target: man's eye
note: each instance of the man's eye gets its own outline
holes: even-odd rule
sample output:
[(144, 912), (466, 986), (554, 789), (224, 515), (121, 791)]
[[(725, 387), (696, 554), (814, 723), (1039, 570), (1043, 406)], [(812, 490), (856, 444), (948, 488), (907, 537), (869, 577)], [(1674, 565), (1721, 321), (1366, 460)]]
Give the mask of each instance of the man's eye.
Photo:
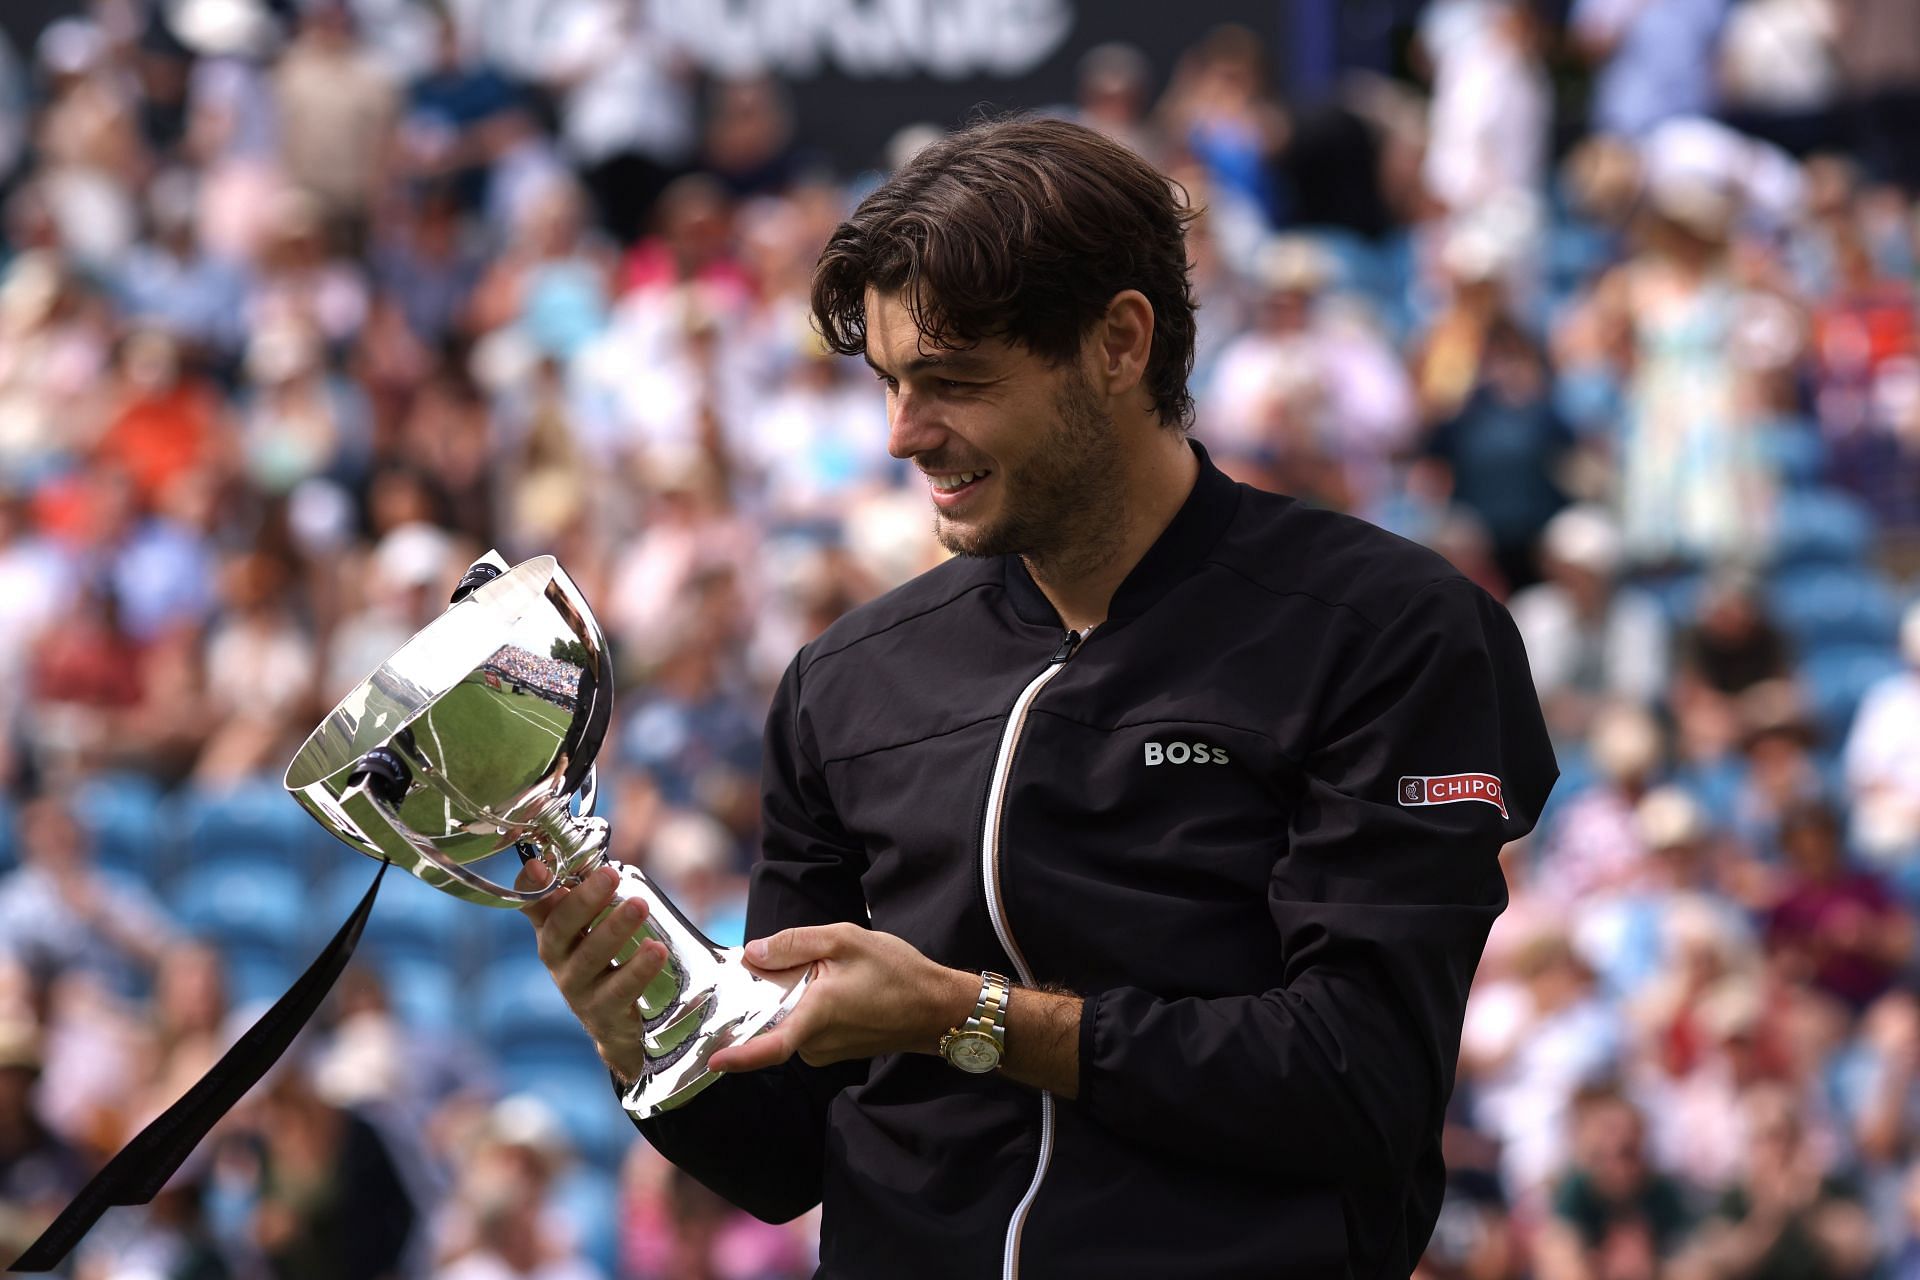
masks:
[(876, 373), (874, 378), (890, 392), (897, 390), (897, 381), (888, 375)]
[(949, 391), (965, 390), (974, 384), (948, 379), (938, 379), (937, 384), (942, 390)]

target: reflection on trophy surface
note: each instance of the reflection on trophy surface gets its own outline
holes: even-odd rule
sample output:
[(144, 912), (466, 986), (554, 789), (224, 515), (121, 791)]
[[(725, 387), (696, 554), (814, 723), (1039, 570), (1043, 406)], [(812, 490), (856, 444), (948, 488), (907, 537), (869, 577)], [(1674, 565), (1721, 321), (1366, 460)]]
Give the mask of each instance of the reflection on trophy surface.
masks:
[[(284, 776), (287, 790), (334, 835), (364, 854), (386, 860), (454, 896), (492, 907), (517, 908), (587, 874), (606, 861), (608, 823), (590, 816), (595, 790), (593, 764), (610, 720), (613, 685), (605, 637), (575, 584), (549, 555), (510, 568), (492, 552), (468, 571), (452, 605), (343, 699), (305, 742)], [(643, 1039), (648, 1069), (622, 1100), (640, 1118), (682, 1103), (718, 1077), (705, 1066), (710, 1054), (773, 1025), (796, 1003), (807, 979), (765, 977), (746, 968), (735, 949), (712, 944), (637, 868), (616, 864), (621, 883), (607, 912), (633, 896), (648, 902), (648, 921), (615, 960), (624, 964), (648, 937), (666, 945), (668, 964), (637, 1002), (636, 1034)], [(473, 865), (515, 846), (539, 856), (555, 873), (553, 885), (528, 893), (486, 879)]]

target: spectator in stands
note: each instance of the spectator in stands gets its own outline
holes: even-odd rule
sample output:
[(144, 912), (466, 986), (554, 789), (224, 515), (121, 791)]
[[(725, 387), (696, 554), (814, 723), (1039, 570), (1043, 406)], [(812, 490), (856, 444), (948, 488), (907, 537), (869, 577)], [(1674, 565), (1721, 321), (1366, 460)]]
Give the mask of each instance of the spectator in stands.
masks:
[(352, 1112), (325, 1101), (297, 1060), (281, 1062), (263, 1085), (257, 1108), (249, 1116), (259, 1152), (258, 1204), (251, 1224), (273, 1280), (327, 1280), (347, 1276), (394, 1280), (403, 1275), (407, 1251), (419, 1214), (386, 1147), (372, 1126)]
[(1126, 145), (1154, 163), (1165, 161), (1161, 141), (1146, 118), (1154, 75), (1152, 63), (1137, 47), (1119, 41), (1096, 46), (1083, 55), (1076, 69), (1077, 82), (1075, 120)]
[(1844, 747), (1845, 778), (1853, 813), (1850, 833), (1852, 845), (1891, 875), (1905, 896), (1920, 892), (1920, 806), (1920, 602), (1909, 607), (1900, 628), (1900, 648), (1908, 668), (1883, 679), (1868, 691), (1856, 714)]
[(80, 1153), (46, 1128), (35, 1111), (34, 1095), (42, 1064), (38, 1028), (19, 1010), (0, 1011), (0, 1253), (12, 1259), (29, 1246), (84, 1184), (90, 1172)]
[(1209, 186), (1257, 209), (1273, 224), (1282, 214), (1281, 196), (1274, 183), (1270, 165), (1288, 137), (1287, 116), (1269, 89), (1266, 52), (1255, 32), (1241, 25), (1222, 25), (1213, 29), (1180, 59), (1158, 108), (1159, 127), (1173, 144), (1186, 150), (1208, 170)]
[(644, 868), (681, 909), (710, 939), (724, 946), (740, 946), (745, 940), (746, 879), (736, 871), (739, 861), (730, 831), (708, 814), (678, 809), (663, 816), (646, 851)]
[(150, 1039), (149, 1080), (143, 1107), (156, 1115), (178, 1100), (205, 1074), (227, 1048), (225, 1021), (229, 1012), (224, 961), (216, 946), (196, 941), (170, 945), (157, 964), (148, 1033)]
[(1702, 69), (1712, 66), (1729, 0), (1686, 0), (1650, 5), (1630, 0), (1579, 0), (1572, 8), (1569, 30), (1578, 53), (1597, 68), (1592, 109), (1593, 125), (1601, 132), (1636, 138), (1664, 120), (1678, 116), (1712, 115), (1717, 101), (1714, 79)]
[[(1475, 1127), (1502, 1142), (1501, 1171), (1510, 1194), (1527, 1208), (1538, 1209), (1566, 1158), (1568, 1112), (1580, 1088), (1613, 1077), (1621, 1064), (1625, 1028), (1614, 1005), (1596, 989), (1593, 974), (1562, 931), (1550, 930), (1530, 940), (1512, 962), (1519, 986), (1505, 1011), (1492, 1000), (1469, 1008), (1462, 1049), (1461, 1070), (1474, 1079)], [(1476, 1012), (1485, 1022), (1476, 1028)]]
[(1567, 799), (1566, 806), (1545, 836), (1542, 857), (1542, 886), (1556, 899), (1569, 905), (1591, 894), (1632, 886), (1644, 872), (1645, 851), (1635, 808), (1658, 780), (1666, 752), (1660, 729), (1648, 711), (1632, 702), (1616, 701), (1599, 708), (1592, 722), (1590, 737), (1592, 761), (1600, 777), (1591, 787)]
[(1261, 251), (1257, 271), (1263, 291), (1254, 328), (1225, 346), (1219, 356), (1208, 404), (1203, 405), (1202, 437), (1218, 445), (1226, 468), (1254, 466), (1248, 477), (1349, 509), (1364, 509), (1383, 490), (1386, 463), (1409, 443), (1416, 422), (1413, 393), (1404, 365), (1364, 316), (1328, 295), (1334, 266), (1326, 251), (1303, 237), (1280, 237)]
[(132, 995), (147, 988), (153, 970), (177, 938), (175, 926), (147, 888), (131, 877), (96, 867), (91, 844), (65, 797), (51, 793), (34, 799), (16, 818), (22, 866), (0, 879), (0, 954), (22, 965), (43, 985), (69, 973), (85, 974), (121, 995)]
[(1784, 681), (1767, 681), (1744, 692), (1738, 708), (1742, 735), (1740, 778), (1731, 801), (1732, 824), (1737, 835), (1765, 857), (1773, 858), (1781, 851), (1784, 823), (1790, 812), (1807, 804), (1823, 804), (1827, 785), (1812, 751), (1820, 739), (1818, 727), (1811, 721), (1797, 688)]
[(1883, 880), (1870, 872), (1846, 868), (1838, 815), (1823, 802), (1800, 802), (1787, 809), (1780, 821), (1779, 842), (1790, 871), (1767, 921), (1766, 941), (1770, 957), (1790, 979), (1805, 981), (1858, 1012), (1887, 990), (1912, 953), (1912, 922), (1898, 906)]
[(1479, 517), (1492, 543), (1493, 556), (1510, 588), (1526, 587), (1540, 579), (1535, 548), (1547, 523), (1568, 501), (1560, 481), (1576, 439), (1551, 406), (1550, 376), (1543, 353), (1514, 320), (1500, 316), (1488, 329), (1478, 379), (1457, 413), (1437, 424), (1425, 442), (1426, 456), (1445, 473), (1436, 486)]
[(1860, 1154), (1866, 1175), (1884, 1191), (1902, 1179), (1909, 1160), (1914, 1156), (1914, 1120), (1920, 1113), (1920, 1001), (1911, 989), (1896, 988), (1878, 999), (1862, 1016), (1857, 1070), (1848, 1073), (1846, 1095), (1841, 1099), (1848, 1110), (1852, 1140)]
[(1539, 542), (1545, 581), (1515, 593), (1509, 607), (1527, 647), (1528, 657), (1550, 731), (1559, 743), (1584, 741), (1598, 709), (1608, 701), (1623, 700), (1654, 707), (1667, 686), (1669, 640), (1665, 618), (1652, 598), (1620, 580), (1625, 554), (1616, 523), (1603, 508), (1585, 504), (1562, 511), (1547, 524)]
[(201, 785), (218, 790), (285, 761), (311, 726), (303, 718), (311, 708), (317, 657), (313, 644), (292, 613), (288, 565), (266, 554), (257, 552), (233, 558), (223, 569), (224, 616), (208, 636), (206, 655), (208, 708), (220, 726), (196, 763), (195, 777)]
[[(1730, 897), (1728, 854), (1699, 802), (1683, 788), (1667, 783), (1648, 792), (1634, 808), (1634, 827), (1646, 853), (1638, 875), (1576, 901), (1572, 913), (1576, 941), (1608, 987), (1634, 1007), (1650, 999), (1663, 1003), (1647, 986), (1668, 982), (1670, 995), (1681, 1004), (1731, 967), (1733, 953), (1751, 949), (1751, 933), (1745, 914)], [(1705, 966), (1688, 963), (1703, 959)]]
[(1429, 115), (1429, 135), (1422, 170), (1426, 191), (1443, 210), (1471, 213), (1516, 200), (1529, 212), (1543, 192), (1553, 104), (1534, 17), (1529, 5), (1508, 0), (1482, 5), (1431, 5), (1429, 13), (1446, 12), (1450, 20), (1423, 23), (1423, 49), (1432, 66), (1432, 102)]
[(1863, 1275), (1873, 1260), (1875, 1244), (1871, 1220), (1844, 1180), (1833, 1176), (1827, 1162), (1808, 1140), (1799, 1106), (1781, 1086), (1760, 1086), (1747, 1099), (1749, 1146), (1744, 1179), (1724, 1196), (1685, 1259), (1690, 1274), (1719, 1278), (1784, 1275), (1843, 1278)]
[(572, 163), (582, 171), (605, 230), (619, 243), (631, 243), (644, 227), (655, 199), (692, 158), (697, 138), (692, 64), (671, 40), (663, 38), (649, 0), (583, 0), (562, 9), (560, 26), (548, 46), (541, 77), (558, 102), (561, 135)]
[(735, 199), (780, 195), (798, 179), (807, 160), (794, 143), (795, 122), (787, 93), (782, 83), (765, 74), (728, 80), (717, 87), (710, 107), (700, 167), (715, 176)]
[(315, 0), (302, 11), (297, 35), (275, 68), (274, 85), (281, 135), (281, 155), (288, 176), (316, 200), (322, 229), (335, 245), (357, 249), (363, 245), (374, 204), (394, 157), (394, 131), (400, 117), (401, 96), (391, 74), (355, 38), (353, 10), (347, 0)]
[(1644, 248), (1603, 280), (1593, 300), (1607, 324), (1631, 335), (1627, 414), (1618, 444), (1620, 498), (1624, 533), (1634, 560), (1652, 565), (1741, 557), (1763, 543), (1773, 490), (1772, 474), (1743, 416), (1731, 340), (1743, 306), (1742, 292), (1730, 271), (1729, 245), (1740, 202), (1731, 179), (1681, 170), (1670, 174), (1649, 173)]
[(1676, 676), (1670, 695), (1674, 710), (1681, 755), (1693, 760), (1713, 760), (1734, 746), (1740, 735), (1738, 697), (1761, 682), (1781, 680), (1790, 674), (1792, 655), (1786, 636), (1767, 614), (1752, 573), (1738, 569), (1722, 571), (1709, 579), (1701, 589), (1693, 618), (1682, 626), (1676, 639)]
[(1576, 1280), (1599, 1275), (1650, 1280), (1662, 1275), (1690, 1236), (1693, 1218), (1683, 1186), (1651, 1167), (1646, 1147), (1645, 1120), (1633, 1103), (1609, 1085), (1595, 1085), (1583, 1089), (1571, 1100), (1572, 1166), (1553, 1192), (1552, 1217), (1542, 1225), (1535, 1251), (1539, 1280)]
[(437, 1223), (438, 1249), (443, 1259), (434, 1272), (435, 1280), (506, 1280), (511, 1277), (528, 1277), (532, 1280), (592, 1280), (600, 1273), (581, 1259), (565, 1223), (555, 1218), (554, 1183), (572, 1157), (558, 1119), (545, 1104), (529, 1094), (511, 1096), (490, 1108), (460, 1162), (458, 1178)]

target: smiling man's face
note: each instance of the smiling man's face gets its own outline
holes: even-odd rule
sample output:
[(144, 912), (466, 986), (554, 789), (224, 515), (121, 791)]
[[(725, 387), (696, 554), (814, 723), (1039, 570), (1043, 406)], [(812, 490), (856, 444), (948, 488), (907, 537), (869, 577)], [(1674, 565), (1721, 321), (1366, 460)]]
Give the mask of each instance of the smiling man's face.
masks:
[(868, 291), (866, 358), (886, 388), (891, 455), (912, 461), (924, 475), (934, 507), (936, 536), (951, 552), (971, 556), (1020, 554), (1036, 562), (1072, 562), (1096, 557), (1122, 523), (1120, 442), (1116, 427), (1079, 362), (1054, 365), (1019, 346), (991, 338), (959, 351), (944, 351), (927, 344), (899, 295)]

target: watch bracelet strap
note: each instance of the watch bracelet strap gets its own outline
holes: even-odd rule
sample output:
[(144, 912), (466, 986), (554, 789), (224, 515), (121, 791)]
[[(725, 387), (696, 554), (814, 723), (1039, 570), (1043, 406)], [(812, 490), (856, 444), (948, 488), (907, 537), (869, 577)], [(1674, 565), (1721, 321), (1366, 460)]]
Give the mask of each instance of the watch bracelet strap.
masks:
[(1007, 977), (992, 971), (983, 971), (981, 988), (973, 1013), (964, 1025), (965, 1029), (986, 1032), (1004, 1052), (1006, 1011), (1010, 1002), (1011, 982)]

